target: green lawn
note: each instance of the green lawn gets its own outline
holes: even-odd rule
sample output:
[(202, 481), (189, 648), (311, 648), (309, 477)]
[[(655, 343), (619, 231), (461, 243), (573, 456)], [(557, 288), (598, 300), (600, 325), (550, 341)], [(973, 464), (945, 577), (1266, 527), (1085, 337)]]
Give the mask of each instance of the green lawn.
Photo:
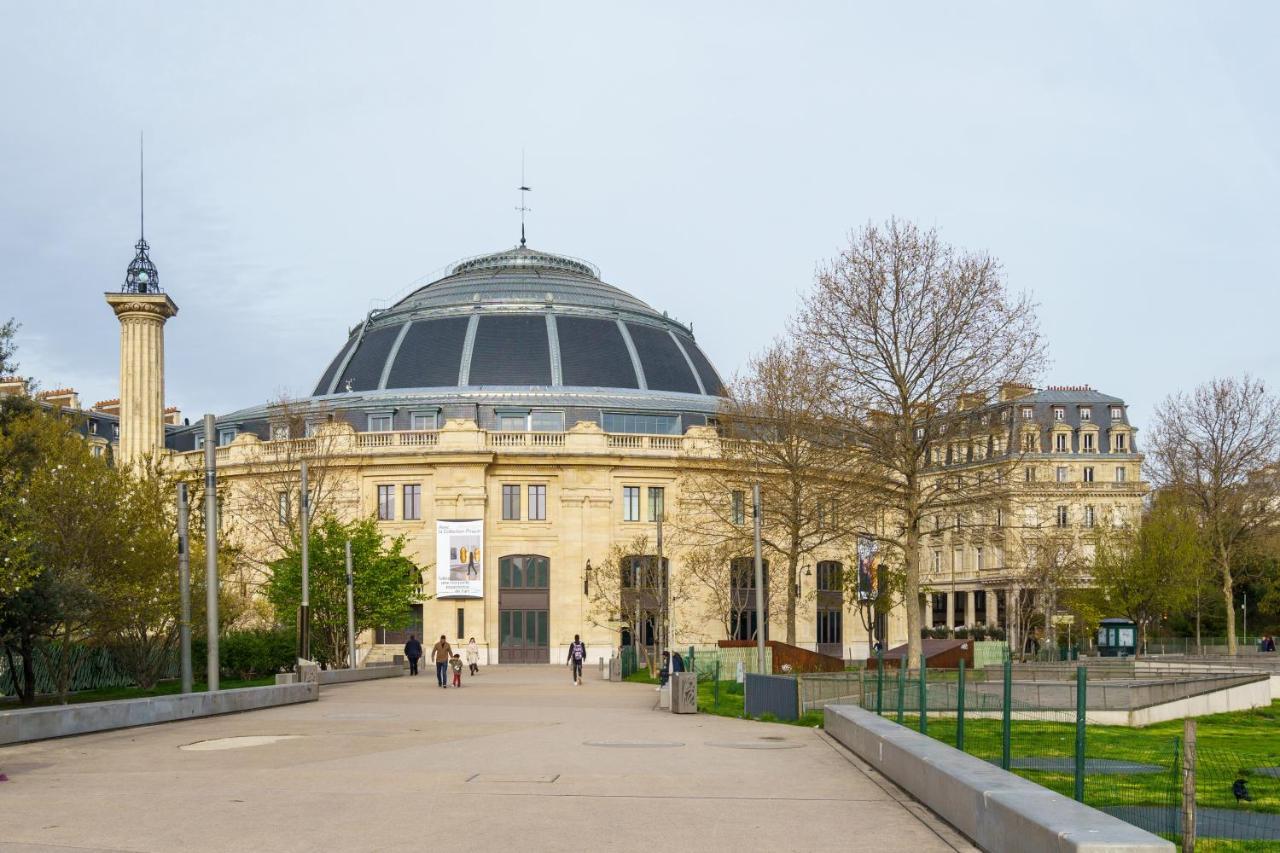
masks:
[[(165, 680), (148, 690), (135, 687), (121, 687), (103, 688), (78, 692), (68, 695), (68, 704), (142, 698), (177, 694), (181, 692), (180, 680)], [(220, 689), (226, 689), (270, 685), (275, 683), (273, 675), (263, 678), (248, 680), (224, 679), (220, 681)], [(57, 696), (39, 696), (35, 706), (47, 706), (60, 704)], [(194, 692), (204, 692), (208, 687), (202, 682), (196, 682), (193, 686)], [(22, 707), (15, 702), (5, 702), (0, 708), (10, 710)]]
[[(1280, 701), (1267, 708), (1197, 718), (1197, 805), (1241, 811), (1240, 823), (1248, 823), (1249, 813), (1280, 813), (1280, 779), (1254, 772), (1259, 767), (1280, 767)], [(1177, 758), (1184, 725), (1181, 720), (1139, 728), (1087, 725), (1085, 754), (1088, 759), (1128, 760), (1161, 768), (1157, 771), (1130, 775), (1087, 773), (1085, 783), (1085, 803), (1097, 807), (1134, 805), (1177, 807), (1180, 801), (1180, 782)], [(1011, 735), (1011, 757), (1074, 757), (1075, 727), (1067, 713), (1036, 720), (1013, 720)], [(999, 719), (967, 719), (965, 726), (965, 752), (998, 762), (1002, 751)], [(1073, 796), (1074, 773), (1014, 769), (1016, 773), (1067, 796)], [(1251, 842), (1202, 839), (1196, 849), (1219, 851), (1280, 851), (1280, 842)], [(929, 717), (928, 735), (951, 745), (956, 745), (956, 722), (953, 718)], [(1231, 788), (1237, 778), (1245, 779), (1253, 802), (1237, 803)], [(907, 714), (903, 725), (918, 730), (918, 717)]]

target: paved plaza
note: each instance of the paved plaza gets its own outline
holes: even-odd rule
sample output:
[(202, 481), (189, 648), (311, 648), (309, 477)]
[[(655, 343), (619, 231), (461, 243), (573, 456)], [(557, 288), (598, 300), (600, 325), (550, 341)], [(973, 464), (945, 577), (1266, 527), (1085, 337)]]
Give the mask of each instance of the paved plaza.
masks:
[(592, 667), (582, 688), (573, 687), (564, 666), (489, 667), (457, 689), (439, 690), (432, 674), (323, 688), (319, 702), (226, 716), (0, 748), (0, 768), (11, 780), (0, 785), (0, 850), (512, 850), (788, 850), (859, 849), (920, 852), (970, 849), (955, 832), (816, 730), (703, 715), (677, 716), (655, 710), (652, 686), (604, 683)]

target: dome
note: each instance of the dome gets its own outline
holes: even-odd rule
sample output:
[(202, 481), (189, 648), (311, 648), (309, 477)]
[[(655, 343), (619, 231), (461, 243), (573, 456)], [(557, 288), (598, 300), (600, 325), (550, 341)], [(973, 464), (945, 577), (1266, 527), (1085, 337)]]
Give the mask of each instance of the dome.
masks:
[(447, 275), (420, 288), (387, 309), (370, 313), (352, 332), (315, 385), (314, 396), (408, 392), (416, 389), (607, 390), (633, 397), (651, 396), (701, 398), (700, 410), (724, 393), (719, 375), (695, 342), (691, 330), (621, 289), (602, 281), (598, 269), (583, 260), (522, 247), (464, 260), (451, 267)]

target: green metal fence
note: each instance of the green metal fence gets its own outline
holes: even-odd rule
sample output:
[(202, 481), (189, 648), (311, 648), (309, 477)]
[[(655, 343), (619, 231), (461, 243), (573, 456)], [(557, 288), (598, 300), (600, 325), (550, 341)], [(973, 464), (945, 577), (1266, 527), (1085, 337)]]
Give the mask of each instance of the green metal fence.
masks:
[[(112, 651), (106, 647), (72, 644), (68, 651), (70, 672), (69, 693), (104, 688), (133, 686), (133, 679), (120, 668)], [(41, 644), (33, 657), (36, 694), (53, 694), (58, 690), (56, 673), (61, 655), (61, 647), (50, 644)], [(0, 696), (16, 696), (14, 678), (21, 678), (22, 661), (19, 655), (13, 655), (15, 671), (10, 671), (7, 656), (0, 654)], [(163, 678), (177, 677), (179, 664), (176, 650), (164, 667)]]

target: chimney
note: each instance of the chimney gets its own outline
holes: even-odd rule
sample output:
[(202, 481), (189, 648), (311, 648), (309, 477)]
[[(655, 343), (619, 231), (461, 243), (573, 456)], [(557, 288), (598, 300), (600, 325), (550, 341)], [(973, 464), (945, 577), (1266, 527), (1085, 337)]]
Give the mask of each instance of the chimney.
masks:
[(74, 389), (64, 388), (39, 392), (36, 397), (43, 402), (66, 409), (78, 410), (80, 406), (78, 394)]
[(981, 392), (973, 392), (969, 393), (960, 394), (957, 400), (957, 411), (964, 411), (981, 407), (985, 405), (986, 401), (986, 395)]
[(101, 413), (118, 417), (120, 412), (120, 403), (119, 399), (112, 399), (95, 402), (92, 408), (93, 410)]
[(1005, 402), (1017, 399), (1021, 397), (1026, 396), (1034, 392), (1034, 387), (1030, 385), (1019, 383), (1003, 383), (1000, 388), (1000, 401)]
[(26, 396), (28, 393), (28, 388), (27, 381), (20, 377), (0, 377), (0, 396)]
[(164, 423), (167, 425), (172, 425), (176, 426), (181, 424), (182, 420), (179, 407), (171, 406), (164, 409)]

